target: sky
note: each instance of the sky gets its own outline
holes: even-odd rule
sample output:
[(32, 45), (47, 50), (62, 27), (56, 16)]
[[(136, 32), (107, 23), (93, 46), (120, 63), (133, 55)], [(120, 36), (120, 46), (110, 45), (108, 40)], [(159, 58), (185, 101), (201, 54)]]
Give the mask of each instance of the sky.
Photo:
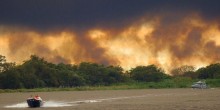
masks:
[(195, 66), (197, 68), (208, 65), (212, 63), (218, 63), (220, 60), (220, 13), (219, 0), (0, 0), (0, 54), (6, 56), (7, 60), (19, 64), (28, 59), (33, 54), (44, 58), (48, 61), (55, 63), (65, 63), (78, 64), (81, 62), (93, 62), (106, 65), (119, 65), (125, 69), (130, 69), (140, 65), (145, 66), (154, 64), (168, 71), (172, 69), (185, 65)]

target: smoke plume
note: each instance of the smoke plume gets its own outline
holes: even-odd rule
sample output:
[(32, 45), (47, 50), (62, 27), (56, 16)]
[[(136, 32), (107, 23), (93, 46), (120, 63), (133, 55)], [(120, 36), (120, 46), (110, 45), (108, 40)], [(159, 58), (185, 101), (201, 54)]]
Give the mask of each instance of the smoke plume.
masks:
[(94, 62), (109, 65), (120, 65), (126, 69), (128, 69), (140, 65), (144, 65), (155, 64), (165, 69), (166, 70), (183, 65), (190, 65), (198, 67), (220, 61), (220, 31), (218, 23), (214, 21), (210, 22), (201, 18), (198, 14), (190, 14), (192, 15), (185, 16), (180, 19), (168, 20), (167, 16), (155, 16), (150, 19), (146, 16), (142, 17), (134, 22), (130, 23), (130, 25), (117, 30), (104, 28), (91, 28), (82, 32), (77, 32), (73, 29), (54, 31), (42, 32), (36, 31), (38, 30), (17, 27), (1, 26), (0, 31), (0, 47), (1, 45), (0, 53), (6, 56), (11, 61), (15, 61), (19, 63), (29, 58), (30, 54), (35, 54), (46, 59), (47, 60), (56, 63), (69, 63), (76, 64), (85, 61)]

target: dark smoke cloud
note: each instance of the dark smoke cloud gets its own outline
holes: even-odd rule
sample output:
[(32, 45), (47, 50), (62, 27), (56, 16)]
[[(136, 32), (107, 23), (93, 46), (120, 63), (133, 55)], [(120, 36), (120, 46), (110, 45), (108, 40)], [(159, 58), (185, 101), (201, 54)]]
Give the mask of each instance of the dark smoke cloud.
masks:
[(175, 13), (188, 13), (194, 11), (199, 12), (205, 18), (218, 20), (219, 18), (220, 6), (219, 8), (220, 0), (210, 0), (212, 1), (204, 0), (137, 0), (76, 0), (0, 0), (0, 11), (1, 15), (0, 20), (0, 24), (9, 25), (18, 25), (37, 28), (37, 29), (42, 30), (54, 28), (62, 28), (70, 27), (78, 29), (87, 29), (95, 26), (106, 27), (113, 27), (115, 28), (120, 27), (124, 27), (140, 16), (146, 15), (150, 16), (168, 12)]
[(220, 46), (218, 46), (214, 43), (216, 42), (208, 42), (205, 46), (204, 48), (205, 50), (204, 54), (205, 52), (205, 57), (209, 57), (211, 61), (212, 62), (216, 62), (220, 61)]
[(105, 56), (106, 49), (101, 47), (86, 34), (88, 33), (81, 33), (77, 35), (78, 37), (77, 36), (78, 45), (79, 43), (82, 50), (80, 51), (83, 52), (84, 55), (83, 56), (87, 58), (93, 62), (96, 62), (107, 65), (113, 64), (117, 64), (119, 62), (115, 59), (113, 59), (110, 57)]
[[(206, 40), (209, 38), (203, 38), (205, 37), (201, 34), (206, 31), (209, 27), (203, 26), (198, 26), (194, 24), (189, 20), (195, 19), (199, 19), (197, 18), (193, 18), (195, 17), (192, 13), (192, 15), (188, 14), (188, 16), (182, 16), (182, 14), (173, 14), (168, 16), (166, 15), (162, 16), (159, 24), (155, 29), (151, 36), (151, 39), (147, 39), (147, 43), (151, 45), (152, 45), (153, 48), (151, 48), (154, 55), (155, 56), (161, 51), (167, 48), (172, 55), (172, 61), (170, 61), (172, 66), (174, 67), (182, 64), (182, 62), (190, 62), (191, 59), (196, 58), (200, 58), (200, 60), (204, 59), (209, 59), (212, 63), (220, 61), (219, 57), (220, 51), (218, 50), (220, 50), (219, 46), (214, 43), (213, 41), (205, 42), (204, 39)], [(201, 21), (204, 22), (204, 21), (208, 23), (204, 17)], [(204, 36), (207, 37), (211, 37), (209, 36)]]
[[(174, 55), (176, 57), (180, 60), (183, 60), (189, 57), (191, 57), (199, 51), (200, 51), (201, 47), (199, 46), (202, 46), (202, 41), (201, 30), (192, 30), (188, 35), (185, 40), (183, 44), (182, 45), (176, 44), (171, 46), (171, 48), (170, 48)], [(178, 37), (177, 35), (176, 37)]]
[[(171, 66), (179, 66), (178, 63), (186, 61), (190, 62), (190, 59), (194, 58), (209, 59), (208, 63), (214, 62), (220, 60), (220, 47), (213, 41), (204, 41), (203, 32), (209, 29), (211, 25), (217, 25), (220, 31), (220, 9), (220, 0), (135, 0), (0, 0), (0, 36), (9, 33), (8, 38), (8, 45), (11, 57), (15, 57), (13, 55), (23, 56), (24, 53), (26, 56), (29, 49), (31, 54), (36, 54), (40, 56), (45, 57), (50, 61), (57, 63), (79, 63), (83, 61), (89, 61), (96, 62), (108, 65), (111, 64), (115, 64), (126, 63), (127, 59), (125, 52), (115, 51), (113, 53), (118, 52), (123, 57), (107, 56), (114, 50), (110, 50), (110, 47), (101, 46), (102, 42), (106, 42), (119, 40), (122, 44), (125, 42), (120, 39), (126, 39), (128, 43), (134, 43), (134, 47), (133, 44), (122, 45), (114, 44), (120, 48), (126, 48), (132, 50), (134, 56), (127, 58), (138, 57), (143, 57), (144, 50), (151, 54), (148, 62), (156, 63), (160, 66), (160, 61), (158, 61), (157, 57), (160, 52), (167, 49), (171, 57)], [(145, 37), (146, 42), (144, 45), (142, 39), (139, 39), (136, 33), (138, 31), (142, 24), (152, 21), (157, 21), (158, 18), (158, 23), (153, 24), (152, 28), (154, 29), (152, 33)], [(53, 38), (62, 37), (62, 32), (66, 32), (70, 34), (65, 37), (67, 38), (71, 37), (70, 41), (62, 41), (61, 47), (51, 48), (51, 44), (47, 44), (50, 40), (46, 43), (43, 41), (39, 42), (38, 39), (43, 40), (51, 34)], [(108, 38), (110, 40), (95, 40), (90, 37), (88, 32), (94, 29), (98, 29), (107, 33), (109, 33)], [(129, 30), (132, 26), (137, 29), (134, 33), (123, 38), (122, 33)], [(195, 19), (208, 26), (198, 26), (194, 25), (189, 21)], [(27, 32), (32, 32), (38, 35), (31, 35)], [(139, 55), (135, 54), (135, 52), (142, 53)], [(143, 53), (139, 52), (139, 50), (143, 49)], [(58, 38), (57, 43), (61, 42)], [(131, 42), (128, 40), (134, 40)], [(124, 61), (120, 60), (124, 58)]]

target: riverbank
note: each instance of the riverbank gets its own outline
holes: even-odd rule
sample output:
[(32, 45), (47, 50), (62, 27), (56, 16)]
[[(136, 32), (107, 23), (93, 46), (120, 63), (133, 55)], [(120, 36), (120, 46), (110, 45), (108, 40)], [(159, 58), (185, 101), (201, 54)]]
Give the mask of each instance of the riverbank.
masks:
[[(197, 81), (199, 80), (193, 80), (185, 78), (176, 78), (175, 80), (171, 79), (169, 80), (165, 80), (161, 82), (136, 82), (122, 83), (118, 83), (113, 85), (107, 86), (102, 85), (98, 86), (90, 86), (72, 87), (68, 87), (50, 88), (42, 88), (24, 89), (26, 88), (18, 89), (0, 89), (0, 93), (4, 93), (19, 92), (43, 92), (60, 91), (85, 91), (102, 90), (121, 90), (138, 89), (152, 89), (169, 88), (190, 88), (192, 83)], [(211, 80), (206, 80), (206, 82), (210, 88), (213, 88), (220, 87), (220, 79), (209, 79)]]

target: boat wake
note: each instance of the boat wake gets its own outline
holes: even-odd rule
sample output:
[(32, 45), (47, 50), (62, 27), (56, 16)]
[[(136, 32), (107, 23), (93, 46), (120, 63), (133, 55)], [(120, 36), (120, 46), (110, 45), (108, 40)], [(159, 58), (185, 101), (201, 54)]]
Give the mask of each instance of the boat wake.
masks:
[(23, 103), (19, 103), (11, 105), (4, 106), (4, 108), (24, 108), (28, 107), (27, 102), (21, 102)]
[[(79, 104), (86, 103), (92, 103), (99, 102), (101, 101), (93, 100), (84, 100), (80, 101), (67, 102), (63, 101), (45, 101), (45, 102), (42, 107), (48, 108), (51, 107), (62, 107), (75, 106)], [(4, 106), (4, 108), (28, 108), (28, 106), (27, 102), (22, 102), (20, 103), (9, 105)]]
[[(63, 107), (74, 106), (85, 103), (95, 103), (105, 101), (119, 100), (122, 99), (137, 98), (145, 97), (153, 95), (154, 94), (147, 94), (149, 95), (134, 96), (126, 97), (122, 97), (106, 98), (100, 99), (86, 100), (82, 100), (69, 102), (65, 101), (45, 101), (42, 107)], [(4, 106), (4, 108), (27, 108), (28, 106), (27, 102), (23, 102), (19, 103), (11, 105)], [(164, 95), (172, 95), (170, 94), (161, 94)], [(155, 95), (158, 96), (162, 96), (160, 95)]]
[[(73, 106), (76, 104), (71, 104), (67, 102), (59, 101), (46, 101), (42, 107), (62, 107)], [(4, 108), (28, 108), (28, 106), (27, 102), (23, 102), (19, 103), (11, 105), (4, 106)]]

